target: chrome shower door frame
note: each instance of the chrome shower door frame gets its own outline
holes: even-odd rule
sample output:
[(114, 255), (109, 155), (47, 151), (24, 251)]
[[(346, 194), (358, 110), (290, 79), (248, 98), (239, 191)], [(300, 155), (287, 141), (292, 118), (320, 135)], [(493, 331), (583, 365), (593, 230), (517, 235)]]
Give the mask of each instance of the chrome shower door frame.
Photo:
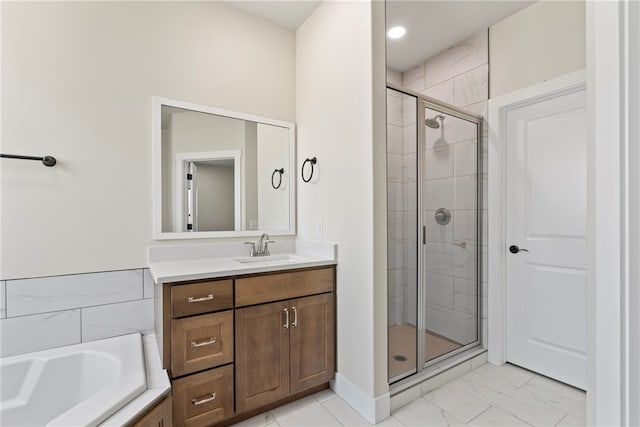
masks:
[[(387, 88), (417, 98), (417, 154), (417, 187), (417, 203), (418, 213), (417, 217), (416, 242), (421, 242), (417, 249), (418, 275), (417, 304), (417, 355), (416, 372), (407, 378), (414, 377), (445, 360), (449, 360), (457, 355), (479, 347), (482, 343), (482, 247), (483, 243), (482, 234), (483, 194), (483, 164), (482, 157), (483, 135), (483, 116), (466, 112), (457, 107), (413, 91), (391, 84), (387, 84)], [(426, 145), (425, 118), (425, 108), (427, 108), (476, 124), (477, 149), (476, 154), (477, 167), (476, 174), (477, 197), (476, 202), (476, 212), (477, 252), (476, 257), (477, 271), (476, 282), (477, 290), (476, 341), (470, 343), (436, 358), (426, 361), (425, 341), (426, 337), (425, 330), (426, 323), (425, 260), (426, 226), (424, 216), (425, 202), (424, 198), (425, 184), (425, 158), (424, 154)]]

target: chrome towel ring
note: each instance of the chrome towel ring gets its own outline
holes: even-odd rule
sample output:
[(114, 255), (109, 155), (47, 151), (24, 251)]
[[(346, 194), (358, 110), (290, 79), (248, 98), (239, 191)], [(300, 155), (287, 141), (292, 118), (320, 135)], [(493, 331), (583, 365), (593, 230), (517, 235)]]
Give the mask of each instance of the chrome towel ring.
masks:
[[(317, 162), (317, 157), (312, 157), (314, 158), (307, 158), (303, 163), (301, 171), (302, 178), (305, 183), (310, 182), (313, 176), (314, 170), (314, 166)], [(305, 178), (305, 167), (307, 163), (309, 163), (311, 167), (311, 171), (308, 178)]]
[[(281, 169), (275, 169), (272, 174), (271, 180), (271, 184), (274, 189), (278, 189), (281, 187), (282, 181), (282, 176), (284, 172), (284, 168), (279, 168)], [(276, 174), (277, 172), (279, 175), (279, 179), (277, 185), (274, 182), (274, 178)]]

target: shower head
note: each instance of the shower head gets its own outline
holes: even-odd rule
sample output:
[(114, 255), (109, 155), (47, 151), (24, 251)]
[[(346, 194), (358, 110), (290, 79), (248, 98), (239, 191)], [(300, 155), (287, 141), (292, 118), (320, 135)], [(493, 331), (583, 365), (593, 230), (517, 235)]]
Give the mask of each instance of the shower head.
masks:
[(445, 117), (442, 113), (432, 118), (428, 119), (425, 120), (425, 125), (431, 128), (436, 129), (440, 128), (440, 124), (438, 121), (439, 118), (442, 122), (443, 121)]

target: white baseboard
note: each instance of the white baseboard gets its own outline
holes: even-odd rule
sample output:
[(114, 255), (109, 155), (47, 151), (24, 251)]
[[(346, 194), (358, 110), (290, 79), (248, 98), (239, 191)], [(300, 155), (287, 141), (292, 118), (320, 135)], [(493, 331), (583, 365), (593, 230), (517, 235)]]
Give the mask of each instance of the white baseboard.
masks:
[(376, 398), (370, 396), (355, 385), (345, 377), (336, 372), (335, 379), (331, 381), (331, 387), (335, 393), (339, 396), (368, 421), (373, 424), (379, 423), (390, 416), (390, 395), (388, 392)]

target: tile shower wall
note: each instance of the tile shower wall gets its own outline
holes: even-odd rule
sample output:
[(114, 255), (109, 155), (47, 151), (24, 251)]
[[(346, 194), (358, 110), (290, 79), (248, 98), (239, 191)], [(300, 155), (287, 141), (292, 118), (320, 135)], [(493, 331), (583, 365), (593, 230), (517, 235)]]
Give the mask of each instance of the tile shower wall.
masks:
[[(388, 135), (387, 159), (388, 175), (388, 257), (389, 325), (411, 324), (415, 326), (417, 322), (417, 256), (416, 223), (417, 219), (416, 150), (417, 131), (415, 126), (416, 108), (416, 97), (402, 95), (389, 89), (387, 93), (388, 117), (387, 123)], [(387, 76), (389, 83), (402, 86), (402, 74), (388, 68)]]
[[(387, 90), (387, 168), (388, 202), (388, 299), (389, 313), (388, 320), (389, 326), (400, 325), (406, 323), (406, 312), (405, 308), (406, 298), (406, 290), (404, 266), (404, 191), (403, 187), (404, 177), (403, 124), (403, 96), (395, 91)], [(390, 83), (401, 85), (402, 77), (400, 73), (388, 69), (387, 78)]]
[[(476, 190), (476, 147), (475, 126), (448, 116), (439, 130), (427, 129), (425, 163), (426, 212), (424, 212), (427, 230), (426, 259), (426, 323), (429, 330), (462, 343), (475, 341), (475, 318), (477, 314), (476, 265), (478, 240), (476, 234), (475, 194)], [(488, 31), (483, 31), (466, 40), (430, 58), (402, 75), (402, 86), (464, 109), (469, 112), (486, 116), (488, 95)], [(483, 299), (482, 303), (483, 335), (486, 339), (486, 303), (487, 299), (486, 270), (486, 172), (483, 177), (483, 229), (481, 245), (483, 264)], [(452, 221), (446, 226), (437, 225), (433, 216), (437, 207), (448, 207), (452, 212)], [(484, 171), (486, 171), (486, 124), (485, 120), (482, 150)], [(414, 304), (415, 295), (405, 294), (406, 304)], [(427, 117), (433, 117), (438, 113), (426, 111)]]
[(154, 328), (153, 281), (147, 269), (117, 271), (1, 281), (0, 342), (0, 353), (2, 357), (122, 335), (134, 332), (152, 333)]

